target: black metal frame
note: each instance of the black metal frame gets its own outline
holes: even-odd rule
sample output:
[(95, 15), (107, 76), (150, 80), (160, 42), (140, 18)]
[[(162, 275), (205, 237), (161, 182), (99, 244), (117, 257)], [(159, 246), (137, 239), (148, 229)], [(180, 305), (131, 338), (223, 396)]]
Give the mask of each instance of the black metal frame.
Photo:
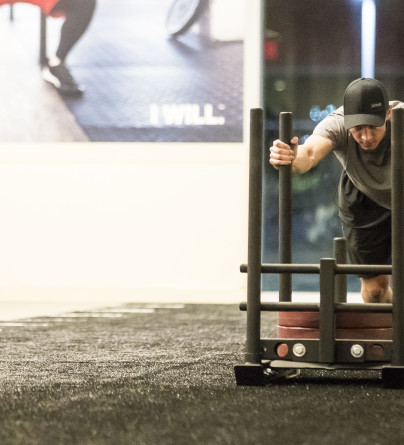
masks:
[[(291, 188), (292, 174), (290, 166), (280, 166), (279, 171), (279, 264), (261, 264), (262, 180), (264, 134), (263, 125), (264, 117), (262, 108), (250, 109), (250, 159), (249, 194), (248, 265), (241, 265), (241, 272), (247, 273), (247, 302), (240, 303), (240, 309), (247, 311), (247, 335), (245, 355), (245, 363), (234, 366), (237, 385), (263, 385), (274, 379), (292, 376), (294, 369), (319, 368), (328, 370), (343, 369), (380, 369), (385, 387), (404, 387), (404, 219), (400, 211), (404, 206), (404, 109), (394, 109), (392, 118), (392, 265), (346, 265), (346, 247), (342, 239), (335, 239), (334, 258), (322, 258), (319, 264), (291, 264), (291, 215), (292, 201)], [(318, 311), (320, 320), (319, 339), (260, 339), (261, 311)], [(335, 313), (346, 312), (368, 312), (393, 313), (393, 340), (336, 340)], [(392, 274), (392, 283), (394, 298), (393, 304), (358, 304), (346, 303), (346, 274), (365, 274), (374, 272), (382, 274)], [(296, 273), (320, 274), (320, 303), (292, 303), (291, 276)], [(261, 277), (263, 273), (280, 273), (279, 303), (261, 303)], [(292, 113), (281, 113), (279, 121), (280, 127), (280, 139), (289, 143), (292, 136)], [(280, 345), (284, 346), (280, 355), (278, 349)], [(300, 354), (294, 353), (298, 344)]]

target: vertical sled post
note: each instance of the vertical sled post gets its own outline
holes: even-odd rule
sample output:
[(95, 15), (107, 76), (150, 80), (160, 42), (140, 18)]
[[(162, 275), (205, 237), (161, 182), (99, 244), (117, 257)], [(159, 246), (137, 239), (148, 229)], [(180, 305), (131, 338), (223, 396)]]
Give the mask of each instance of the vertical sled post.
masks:
[[(292, 172), (291, 165), (279, 166), (279, 263), (292, 263)], [(292, 112), (281, 112), (279, 116), (279, 139), (283, 142), (289, 144), (292, 137)], [(279, 301), (284, 302), (290, 302), (292, 299), (292, 274), (281, 274), (279, 278)]]
[(392, 280), (394, 300), (393, 303), (393, 354), (392, 365), (404, 366), (404, 230), (402, 213), (404, 206), (404, 112), (404, 108), (393, 109), (392, 122), (391, 144), (392, 156), (392, 231)]
[(404, 160), (404, 109), (400, 108), (392, 110), (391, 139), (391, 158), (392, 192), (391, 196), (392, 200), (392, 277), (393, 299), (393, 346), (391, 366), (383, 368), (382, 373), (384, 385), (389, 388), (404, 388), (404, 230), (402, 213), (404, 204), (404, 178), (403, 174)]
[[(339, 237), (334, 239), (334, 257), (337, 264), (347, 264), (347, 242), (345, 238)], [(340, 274), (335, 277), (335, 298), (336, 302), (345, 303), (347, 302), (347, 279), (346, 275)]]
[(250, 109), (250, 135), (249, 176), (249, 203), (248, 226), (248, 255), (247, 288), (247, 334), (245, 358), (246, 362), (261, 364), (260, 343), (261, 294), (261, 258), (262, 218), (262, 162), (264, 138), (263, 123), (263, 109), (260, 108)]

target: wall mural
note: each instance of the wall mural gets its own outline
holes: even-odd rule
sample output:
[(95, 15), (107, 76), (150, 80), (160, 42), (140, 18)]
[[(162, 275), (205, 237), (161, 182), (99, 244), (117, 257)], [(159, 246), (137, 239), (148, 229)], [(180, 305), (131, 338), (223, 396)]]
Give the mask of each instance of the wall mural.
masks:
[[(161, 142), (241, 142), (243, 138), (243, 42), (244, 0), (93, 0), (80, 0), (82, 6), (90, 1), (96, 7), (91, 17), (91, 4), (87, 5), (88, 23), (74, 24), (68, 5), (76, 0), (59, 0), (64, 8), (46, 19), (48, 65), (40, 67), (38, 62), (40, 41), (40, 9), (32, 2), (14, 2), (12, 14), (9, 6), (0, 1), (0, 27), (5, 34), (0, 43), (3, 55), (0, 93), (5, 99), (0, 116), (8, 119), (6, 124), (2, 119), (0, 140), (12, 142), (30, 141)], [(60, 52), (61, 30), (72, 40), (76, 29), (81, 26), (83, 33), (66, 55), (65, 64), (80, 91), (69, 91), (58, 87), (52, 79), (54, 69), (51, 65), (52, 57)], [(17, 68), (29, 62), (32, 71), (23, 78)]]

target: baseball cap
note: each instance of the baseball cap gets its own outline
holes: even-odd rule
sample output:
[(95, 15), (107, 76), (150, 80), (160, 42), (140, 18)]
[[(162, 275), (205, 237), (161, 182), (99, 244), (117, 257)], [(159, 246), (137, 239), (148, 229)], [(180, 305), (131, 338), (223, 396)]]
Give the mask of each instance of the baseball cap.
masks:
[(383, 126), (385, 122), (386, 112), (389, 106), (388, 96), (385, 88), (381, 82), (375, 79), (369, 78), (361, 78), (355, 80), (349, 84), (344, 93), (344, 124), (347, 129), (361, 125)]

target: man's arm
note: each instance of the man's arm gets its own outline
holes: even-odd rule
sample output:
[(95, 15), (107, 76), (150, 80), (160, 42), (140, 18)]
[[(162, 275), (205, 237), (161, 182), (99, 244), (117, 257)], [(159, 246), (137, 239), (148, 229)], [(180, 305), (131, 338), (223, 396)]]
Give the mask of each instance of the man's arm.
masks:
[(287, 165), (292, 164), (292, 168), (293, 172), (301, 174), (306, 172), (312, 168), (332, 150), (332, 141), (320, 135), (310, 135), (302, 145), (297, 145), (297, 137), (292, 138), (290, 145), (284, 143), (279, 140), (274, 141), (273, 146), (270, 147), (270, 162), (276, 169), (281, 165)]

